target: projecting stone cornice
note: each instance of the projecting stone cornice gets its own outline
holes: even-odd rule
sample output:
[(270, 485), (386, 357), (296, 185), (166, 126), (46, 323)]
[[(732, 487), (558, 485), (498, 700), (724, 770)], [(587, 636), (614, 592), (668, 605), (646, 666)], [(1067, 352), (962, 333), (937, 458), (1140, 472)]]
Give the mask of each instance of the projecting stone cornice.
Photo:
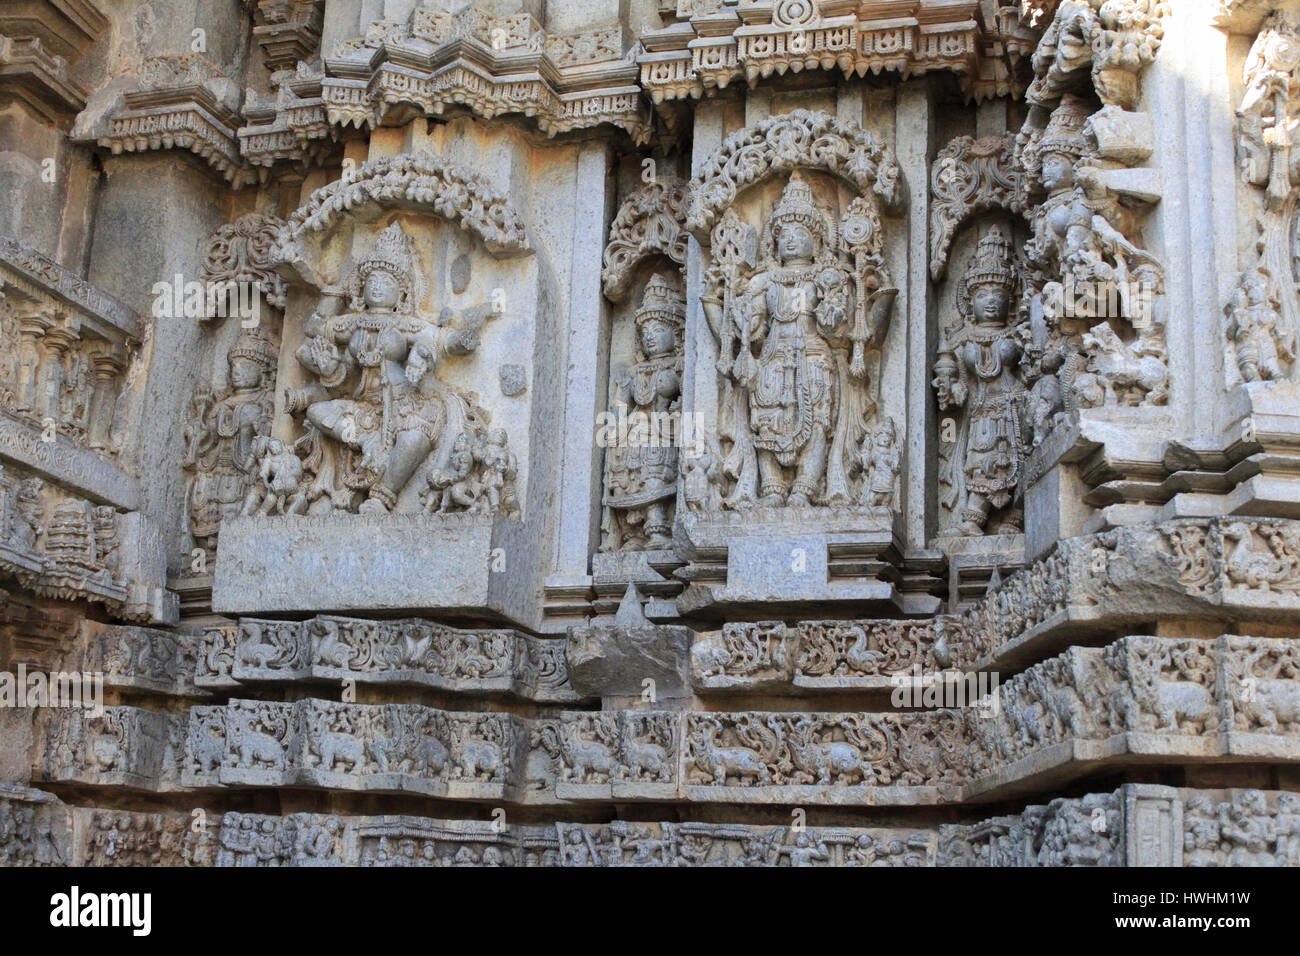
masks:
[(895, 72), (907, 77), (934, 71), (956, 73), (966, 94), (977, 99), (1021, 93), (1024, 83), (1016, 76), (1019, 63), (1033, 52), (1038, 33), (1021, 14), (1021, 4), (1002, 4), (988, 15), (991, 6), (970, 0), (930, 3), (913, 0), (780, 0), (734, 7), (713, 3), (694, 3), (683, 21), (641, 36), (644, 53), (638, 56), (642, 86), (654, 102), (694, 98), (742, 79), (751, 86), (763, 78), (811, 70), (837, 71), (846, 76)]
[(138, 317), (135, 312), (111, 296), (43, 254), (9, 237), (0, 237), (0, 282), (8, 292), (12, 288), (23, 298), (73, 314), (85, 325), (95, 328), (103, 337), (139, 340), (141, 334)]
[(759, 866), (933, 867), (938, 866), (1208, 866), (1294, 865), (1300, 860), (1291, 831), (1300, 798), (1286, 790), (1177, 788), (1150, 784), (1126, 784), (1114, 791), (1057, 798), (1010, 813), (963, 823), (886, 823), (870, 826), (779, 825), (700, 821), (518, 822), (435, 818), (414, 814), (214, 812), (210, 805), (145, 812), (66, 804), (53, 794), (25, 787), (0, 787), (0, 813), (33, 822), (17, 829), (5, 847), (10, 865), (173, 866), (207, 867), (432, 866), (618, 867)]
[(693, 684), (698, 694), (747, 693), (871, 692), (888, 689), (894, 677), (914, 669), (1015, 670), (1058, 650), (1084, 635), (1116, 635), (1152, 620), (1175, 619), (1225, 627), (1262, 622), (1289, 626), (1300, 609), (1300, 522), (1280, 519), (1219, 518), (1181, 520), (1122, 528), (1061, 541), (1047, 556), (1009, 577), (963, 614), (914, 620), (878, 619), (732, 623), (698, 636), (692, 649)]
[(404, 110), (427, 116), (442, 116), (449, 107), (462, 106), (485, 118), (517, 113), (534, 120), (547, 135), (609, 124), (625, 129), (638, 143), (648, 140), (651, 127), (636, 83), (637, 67), (627, 55), (625, 32), (617, 25), (573, 35), (549, 35), (527, 14), (495, 18), (473, 9), (446, 15), (418, 9), (410, 24), (382, 21), (370, 25), (363, 39), (348, 43), (324, 58), (323, 100), (331, 124), (372, 128)]
[(67, 62), (62, 57), (49, 54), (38, 37), (15, 38), (0, 35), (0, 100), (12, 98), (28, 105), (39, 115), (57, 124), (63, 125), (85, 106), (86, 91), (69, 76)]
[[(240, 153), (237, 132), (241, 122), (233, 79), (200, 53), (153, 57), (144, 60), (133, 83), (106, 107), (91, 106), (79, 116), (72, 135), (75, 141), (93, 143), (115, 154), (177, 149), (190, 151), (236, 189), (257, 179), (257, 173), (246, 164)], [(108, 88), (91, 99), (113, 96)]]
[(7, 0), (0, 10), (0, 33), (12, 37), (29, 37), (39, 39), (46, 50), (55, 56), (76, 60), (104, 33), (110, 21), (90, 0)]

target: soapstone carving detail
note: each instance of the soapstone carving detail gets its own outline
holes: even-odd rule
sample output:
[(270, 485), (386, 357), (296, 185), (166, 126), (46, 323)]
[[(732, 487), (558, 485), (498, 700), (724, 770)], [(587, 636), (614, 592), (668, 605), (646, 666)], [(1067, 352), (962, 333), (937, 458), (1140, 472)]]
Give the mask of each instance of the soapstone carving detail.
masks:
[[(992, 512), (1007, 508), (1016, 496), (1026, 450), (1025, 390), (1018, 371), (1022, 354), (1020, 329), (1010, 321), (1016, 288), (1010, 244), (997, 226), (982, 238), (957, 292), (959, 324), (944, 330), (934, 367), (934, 382), (940, 411), (961, 415), (951, 443), (945, 442), (939, 482), (949, 490), (941, 500), (952, 516), (951, 534), (982, 535)], [(1022, 519), (1015, 513), (1004, 518), (1003, 527), (1019, 532)]]
[(312, 475), (305, 492), (311, 514), (333, 510), (387, 513), (396, 509), (399, 496), (426, 462), (432, 461), (431, 490), (445, 493), (427, 498), (429, 510), (470, 510), (506, 514), (517, 512), (513, 485), (516, 465), (503, 430), (490, 428), (489, 416), (472, 395), (450, 386), (438, 377), (438, 367), (450, 357), (468, 356), (477, 350), (487, 307), (430, 321), (418, 313), (420, 267), (410, 239), (397, 222), (381, 231), (372, 249), (359, 260), (346, 279), (343, 298), (328, 296), (306, 324), (307, 342), (294, 353), (299, 363), (315, 380), (311, 385), (286, 391), (287, 411), (301, 419), (305, 432), (297, 446), (306, 472)]
[(681, 402), (685, 305), (676, 279), (657, 273), (647, 283), (634, 317), (637, 343), (634, 363), (615, 372), (615, 410), (631, 424), (626, 440), (612, 442), (605, 448), (605, 524), (603, 550), (650, 550), (670, 547), (681, 451)]
[[(755, 245), (754, 233), (729, 209), (712, 231), (712, 261), (701, 303), (719, 347), (718, 370), (722, 377), (719, 435), (727, 441), (721, 471), (732, 480), (722, 502), (726, 509), (841, 504), (874, 496), (853, 491), (848, 480), (852, 459), (865, 435), (863, 423), (873, 421), (879, 382), (867, 369), (866, 351), (879, 352), (895, 293), (880, 255), (882, 229), (872, 201), (859, 197), (849, 205), (840, 224), (831, 220), (816, 200), (810, 184), (795, 169)], [(696, 187), (693, 217), (706, 216), (709, 182)], [(819, 120), (806, 116), (814, 130)]]
[(261, 467), (259, 449), (269, 437), (274, 400), (274, 383), (279, 349), (257, 329), (242, 330), (226, 355), (226, 384), (217, 392), (200, 387), (191, 399), (183, 467), (189, 475), (188, 504), (190, 532), (197, 544), (206, 550), (209, 562), (215, 561), (216, 545), (222, 521), (240, 514), (256, 497)]

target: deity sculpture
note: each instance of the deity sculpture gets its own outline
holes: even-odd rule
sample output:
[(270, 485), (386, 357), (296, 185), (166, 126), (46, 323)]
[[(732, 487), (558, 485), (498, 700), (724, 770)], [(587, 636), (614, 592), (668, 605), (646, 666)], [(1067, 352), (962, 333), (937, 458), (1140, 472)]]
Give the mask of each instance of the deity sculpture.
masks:
[[(726, 295), (705, 294), (700, 301), (720, 345), (719, 369), (726, 378), (720, 433), (733, 441), (723, 472), (738, 479), (734, 494), (726, 501), (729, 507), (846, 504), (852, 499), (847, 479), (855, 449), (874, 404), (866, 390), (868, 374), (862, 357), (865, 344), (877, 345), (883, 335), (893, 297), (878, 255), (858, 255), (856, 270), (844, 263), (839, 229), (817, 204), (811, 186), (796, 170), (763, 229), (759, 267), (749, 278), (741, 278), (728, 251), (728, 232), (740, 225), (729, 212), (715, 230), (713, 274)], [(846, 221), (847, 238), (874, 237), (878, 244), (878, 229), (852, 205)]]
[(264, 436), (254, 438), (252, 454), (257, 481), (249, 491), (242, 510), (243, 515), (295, 514), (304, 512), (307, 504), (305, 493), (301, 490), (302, 462), (281, 439)]
[(14, 495), (14, 504), (8, 531), (8, 542), (19, 551), (34, 552), (41, 545), (45, 530), (44, 517), (45, 505), (42, 493), (43, 483), (40, 478), (25, 478), (18, 482)]
[(1008, 320), (1015, 284), (1010, 243), (996, 226), (981, 239), (957, 294), (961, 324), (945, 332), (935, 364), (934, 384), (941, 412), (965, 407), (951, 450), (943, 464), (941, 479), (950, 489), (943, 501), (955, 518), (947, 534), (982, 535), (992, 510), (1006, 507), (1012, 500), (1020, 477), (1025, 454), (1022, 422), (1026, 393), (1017, 368), (1022, 352), (1018, 329)]
[(277, 349), (256, 329), (242, 330), (227, 356), (228, 383), (218, 396), (200, 390), (191, 402), (191, 420), (186, 435), (187, 449), (183, 466), (191, 475), (188, 499), (191, 536), (214, 557), (221, 520), (238, 515), (256, 478), (255, 438), (269, 435), (274, 402), (272, 381), (278, 355)]
[[(1255, 216), (1257, 268), (1243, 276), (1239, 296), (1258, 298), (1244, 307), (1229, 336), (1236, 339), (1239, 371), (1246, 381), (1279, 380), (1294, 376), (1297, 370), (1285, 352), (1294, 350), (1295, 337), (1300, 333), (1300, 304), (1295, 281), (1300, 274), (1300, 219), (1295, 212), (1300, 201), (1300, 150), (1294, 146), (1295, 130), (1300, 117), (1300, 22), (1292, 11), (1275, 10), (1265, 19), (1246, 59), (1243, 74), (1243, 93), (1237, 112), (1237, 147), (1239, 176), (1249, 185), (1258, 211)], [(1266, 294), (1259, 273), (1265, 274), (1272, 286)]]
[(426, 499), (426, 513), (445, 513), (455, 505), (468, 510), (473, 508), (478, 499), (481, 490), (474, 474), (474, 456), (469, 434), (463, 433), (455, 440), (448, 470), (436, 472), (428, 477), (430, 492)]
[(898, 443), (897, 430), (893, 419), (886, 418), (873, 432), (869, 432), (863, 439), (860, 454), (860, 466), (867, 474), (866, 503), (872, 510), (889, 513), (896, 505), (896, 481), (901, 465), (901, 450)]
[(1281, 379), (1294, 356), (1295, 344), (1293, 336), (1283, 335), (1279, 328), (1282, 324), (1277, 287), (1266, 269), (1259, 267), (1242, 274), (1239, 285), (1227, 309), (1228, 316), (1227, 335), (1235, 347), (1237, 363), (1243, 381), (1249, 382)]
[(606, 448), (605, 550), (662, 549), (670, 547), (679, 453), (676, 438), (679, 423), (683, 365), (684, 300), (676, 282), (658, 273), (648, 281), (636, 315), (637, 351), (634, 365), (615, 374), (616, 402), (634, 425), (626, 442), (618, 441)]
[[(1134, 230), (1134, 214), (1102, 185), (1099, 166), (1090, 157), (1084, 127), (1092, 113), (1090, 105), (1078, 96), (1066, 95), (1052, 114), (1040, 139), (1027, 149), (1026, 164), (1038, 169), (1038, 181), (1048, 196), (1033, 214), (1033, 238), (1025, 247), (1031, 265), (1057, 277), (1067, 287), (1057, 294), (1070, 296), (1070, 302), (1057, 301), (1083, 318), (1112, 316), (1133, 319), (1136, 303), (1128, 301), (1126, 291), (1131, 283), (1157, 286), (1162, 273), (1158, 261), (1125, 238)], [(1116, 289), (1120, 301), (1112, 304), (1109, 290)], [(1082, 295), (1078, 289), (1087, 289), (1092, 295)]]
[(286, 409), (303, 420), (307, 431), (297, 446), (304, 459), (304, 469), (314, 476), (307, 494), (313, 514), (334, 509), (387, 514), (396, 508), (399, 496), (426, 462), (436, 471), (447, 466), (457, 436), (467, 432), (476, 440), (487, 433), (488, 415), (470, 396), (442, 382), (435, 373), (446, 357), (471, 355), (479, 346), (479, 330), (487, 311), (475, 308), (461, 313), (446, 308), (436, 321), (418, 313), (420, 269), (410, 239), (396, 222), (381, 232), (372, 251), (356, 265), (346, 282), (347, 311), (339, 312), (340, 299), (328, 295), (306, 325), (307, 339), (295, 354), (299, 363), (317, 380), (312, 385), (286, 390)]
[[(1123, 404), (1161, 404), (1167, 396), (1163, 323), (1154, 306), (1163, 281), (1163, 267), (1129, 238), (1136, 230), (1134, 212), (1104, 185), (1102, 164), (1093, 157), (1083, 130), (1093, 110), (1085, 99), (1066, 94), (1051, 115), (1043, 133), (1023, 150), (1023, 160), (1048, 196), (1032, 213), (1032, 237), (1025, 247), (1027, 270), (1025, 294), (1035, 328), (1024, 361), (1033, 378), (1059, 368), (1064, 388), (1071, 391), (1066, 404), (1085, 406), (1115, 402)], [(1072, 378), (1087, 357), (1090, 378), (1076, 383)], [(1131, 342), (1119, 334), (1126, 324), (1134, 331)]]

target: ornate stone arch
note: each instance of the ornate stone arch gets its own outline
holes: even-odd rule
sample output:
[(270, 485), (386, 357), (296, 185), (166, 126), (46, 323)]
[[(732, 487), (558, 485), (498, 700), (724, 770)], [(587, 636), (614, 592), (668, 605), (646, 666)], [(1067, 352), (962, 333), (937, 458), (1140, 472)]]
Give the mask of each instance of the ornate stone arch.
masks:
[(730, 135), (690, 184), (691, 198), (686, 227), (704, 243), (718, 219), (744, 189), (799, 168), (824, 171), (848, 182), (864, 197), (872, 195), (889, 211), (897, 211), (902, 206), (901, 171), (890, 149), (869, 131), (825, 113), (800, 109), (765, 120)]
[(620, 302), (625, 299), (638, 266), (652, 256), (661, 255), (682, 266), (685, 262), (688, 235), (683, 226), (689, 195), (689, 184), (679, 177), (653, 180), (630, 195), (620, 208), (610, 227), (609, 239), (603, 256), (602, 285), (604, 293), (611, 301)]
[(355, 173), (314, 191), (306, 203), (293, 213), (281, 231), (278, 249), (280, 259), (292, 262), (301, 257), (294, 248), (310, 235), (330, 231), (345, 217), (361, 221), (371, 220), (390, 210), (428, 213), (453, 223), (481, 239), (487, 250), (498, 258), (528, 253), (529, 245), (523, 220), (505, 195), (496, 190), (484, 177), (462, 169), (431, 153), (420, 152), (366, 162)]
[(1015, 162), (1015, 138), (1013, 134), (986, 137), (959, 136), (950, 141), (938, 154), (933, 164), (930, 184), (933, 201), (930, 220), (930, 271), (932, 279), (939, 280), (945, 272), (952, 242), (964, 223), (979, 213), (995, 211), (1017, 212), (1022, 175)]

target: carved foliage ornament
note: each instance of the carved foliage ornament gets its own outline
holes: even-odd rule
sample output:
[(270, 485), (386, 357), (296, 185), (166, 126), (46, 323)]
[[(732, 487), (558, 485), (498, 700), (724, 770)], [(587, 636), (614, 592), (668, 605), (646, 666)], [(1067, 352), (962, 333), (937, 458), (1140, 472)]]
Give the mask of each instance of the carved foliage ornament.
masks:
[(274, 270), (274, 251), (284, 222), (276, 217), (257, 213), (250, 213), (220, 228), (209, 241), (202, 276), (206, 283), (231, 283), (256, 282), (270, 304), (283, 308), (285, 304), (285, 282)]
[(969, 217), (983, 212), (1014, 209), (1020, 189), (1021, 173), (1015, 162), (1015, 137), (1011, 134), (978, 138), (963, 136), (953, 139), (936, 157), (931, 174), (932, 206), (930, 224), (930, 270), (932, 278), (938, 280), (946, 269), (951, 244), (956, 233)]
[(686, 226), (704, 241), (722, 214), (743, 189), (781, 173), (787, 173), (801, 167), (823, 170), (852, 182), (861, 193), (873, 192), (890, 212), (899, 209), (901, 201), (900, 170), (890, 150), (870, 132), (852, 124), (842, 122), (829, 114), (801, 109), (770, 118), (729, 136), (691, 183), (691, 197)]
[(626, 296), (638, 265), (652, 256), (662, 255), (681, 265), (685, 262), (688, 235), (682, 227), (689, 195), (688, 184), (677, 178), (652, 181), (636, 191), (624, 202), (610, 227), (610, 237), (604, 253), (602, 276), (604, 294), (614, 302), (622, 301)]
[(419, 152), (367, 162), (352, 174), (313, 192), (306, 204), (293, 213), (281, 235), (279, 254), (284, 255), (286, 246), (304, 235), (329, 230), (345, 217), (355, 216), (361, 207), (371, 206), (388, 209), (428, 210), (481, 238), (488, 250), (497, 255), (525, 252), (529, 246), (522, 219), (505, 196), (496, 190), (485, 178), (454, 165), (431, 153)]

